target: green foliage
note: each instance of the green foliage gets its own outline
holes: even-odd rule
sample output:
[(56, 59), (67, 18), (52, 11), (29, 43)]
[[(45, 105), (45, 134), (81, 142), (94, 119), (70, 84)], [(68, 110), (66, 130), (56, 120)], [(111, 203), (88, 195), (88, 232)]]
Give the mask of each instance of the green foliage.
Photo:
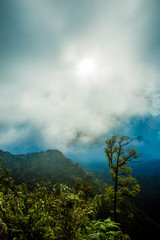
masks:
[(97, 195), (93, 198), (88, 195), (93, 190), (91, 186), (86, 183), (81, 186), (79, 190), (67, 187), (67, 185), (57, 184), (53, 186), (50, 182), (35, 183), (32, 191), (29, 190), (26, 184), (17, 185), (13, 184), (12, 178), (10, 178), (8, 170), (2, 170), (2, 163), (0, 166), (0, 222), (0, 239), (5, 240), (11, 239), (18, 240), (24, 239), (25, 240), (39, 240), (44, 239), (49, 240), (58, 239), (56, 240), (89, 239), (122, 239), (123, 235), (118, 225), (109, 219), (104, 221), (96, 220), (96, 215), (101, 203), (101, 196)]
[(9, 169), (3, 170), (4, 166), (4, 160), (0, 159), (0, 191), (4, 192), (2, 193), (7, 193), (12, 186), (13, 184), (13, 180), (10, 176), (11, 172)]
[(109, 218), (108, 219), (101, 221), (103, 220), (94, 221), (94, 220), (90, 222), (90, 223), (86, 228), (86, 232), (87, 233), (83, 234), (83, 239), (81, 235), (80, 238), (77, 239), (92, 240), (125, 240), (130, 239), (128, 235), (123, 235), (123, 234), (119, 226), (120, 225), (116, 223)]

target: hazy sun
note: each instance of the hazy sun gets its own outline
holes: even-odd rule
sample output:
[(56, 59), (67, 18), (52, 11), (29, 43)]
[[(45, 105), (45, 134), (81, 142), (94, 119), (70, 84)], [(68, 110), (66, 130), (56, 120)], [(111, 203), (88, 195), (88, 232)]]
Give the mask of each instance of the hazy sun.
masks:
[(88, 77), (92, 76), (96, 73), (97, 69), (97, 67), (96, 60), (94, 58), (90, 57), (86, 57), (86, 58), (81, 59), (77, 64), (76, 70), (78, 74), (79, 75), (83, 77)]

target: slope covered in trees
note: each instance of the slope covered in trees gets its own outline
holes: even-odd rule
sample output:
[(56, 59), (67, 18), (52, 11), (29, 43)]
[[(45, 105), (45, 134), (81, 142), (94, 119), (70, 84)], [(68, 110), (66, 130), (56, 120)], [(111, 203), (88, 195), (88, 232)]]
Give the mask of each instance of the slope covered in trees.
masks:
[[(7, 172), (0, 171), (0, 200), (2, 209), (0, 209), (0, 231), (3, 235), (5, 239), (38, 239), (68, 239), (81, 239), (129, 239), (128, 233), (132, 240), (138, 240), (142, 239), (149, 240), (160, 232), (160, 226), (149, 218), (144, 212), (140, 210), (134, 205), (127, 200), (122, 201), (119, 207), (119, 221), (122, 225), (117, 225), (108, 218), (113, 219), (113, 208), (110, 204), (110, 199), (106, 199), (104, 189), (105, 184), (86, 171), (79, 163), (74, 163), (57, 150), (49, 150), (45, 152), (15, 155), (0, 150), (0, 157), (5, 159), (5, 166), (11, 169), (15, 181), (15, 185)], [(111, 177), (106, 165), (104, 163), (104, 169), (106, 168), (107, 181), (111, 184)], [(41, 183), (41, 180), (50, 181)], [(99, 192), (102, 195), (94, 195)], [(78, 218), (80, 215), (82, 222)], [(110, 236), (105, 234), (115, 234)], [(79, 226), (78, 222), (82, 223)]]
[(142, 239), (149, 240), (153, 237), (157, 236), (159, 230), (159, 226), (150, 221), (147, 217), (127, 201), (123, 201), (121, 208), (121, 224), (113, 222), (110, 218), (110, 210), (107, 202), (104, 201), (103, 195), (97, 195), (94, 197), (89, 197), (83, 189), (70, 188), (66, 185), (58, 184), (53, 185), (48, 182), (38, 183), (34, 183), (32, 190), (29, 190), (26, 184), (16, 185), (10, 175), (10, 171), (6, 170), (2, 170), (2, 166), (0, 164), (0, 239), (5, 240), (17, 240), (21, 239), (28, 240), (53, 239), (60, 240), (100, 240), (129, 240), (130, 238), (127, 233), (129, 233), (132, 240), (138, 240)]
[(97, 211), (100, 206), (100, 196), (96, 196), (93, 198), (89, 198), (82, 190), (78, 191), (65, 185), (58, 184), (54, 185), (47, 183), (40, 184), (36, 183), (32, 191), (28, 190), (27, 184), (15, 185), (8, 170), (3, 171), (1, 163), (0, 165), (0, 239), (5, 240), (18, 240), (22, 239), (27, 240), (38, 240), (42, 239), (59, 240), (71, 240), (75, 239), (79, 240), (96, 239), (119, 239), (124, 240), (130, 239), (128, 235), (123, 234), (118, 224), (117, 224), (109, 219), (103, 220), (96, 220), (96, 215)]
[(26, 183), (30, 187), (32, 187), (33, 179), (36, 181), (49, 180), (53, 184), (60, 183), (64, 183), (70, 186), (72, 186), (76, 183), (88, 182), (90, 184), (94, 186), (96, 192), (102, 192), (104, 189), (104, 184), (100, 181), (93, 175), (85, 170), (78, 162), (74, 163), (69, 159), (64, 156), (60, 151), (56, 150), (50, 150), (32, 153), (24, 154), (19, 154), (15, 155), (8, 152), (1, 151), (0, 152), (0, 158), (5, 160), (5, 167), (11, 169), (12, 173), (12, 177), (13, 177), (16, 183)]

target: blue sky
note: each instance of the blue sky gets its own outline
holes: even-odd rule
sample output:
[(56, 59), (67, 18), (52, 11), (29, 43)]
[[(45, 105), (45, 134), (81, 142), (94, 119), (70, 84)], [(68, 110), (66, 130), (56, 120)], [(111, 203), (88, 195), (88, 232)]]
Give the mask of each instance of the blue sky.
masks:
[(159, 15), (160, 1), (152, 0), (117, 1), (101, 0), (33, 0), (6, 0), (0, 2), (0, 113), (0, 129), (1, 133), (0, 148), (13, 153), (23, 153), (48, 149), (59, 149), (68, 156), (86, 160), (95, 159), (99, 160), (104, 157), (103, 151), (105, 139), (114, 134), (122, 134), (137, 138), (136, 146), (146, 159), (155, 158), (160, 158), (160, 70), (159, 66), (160, 58), (160, 19)]

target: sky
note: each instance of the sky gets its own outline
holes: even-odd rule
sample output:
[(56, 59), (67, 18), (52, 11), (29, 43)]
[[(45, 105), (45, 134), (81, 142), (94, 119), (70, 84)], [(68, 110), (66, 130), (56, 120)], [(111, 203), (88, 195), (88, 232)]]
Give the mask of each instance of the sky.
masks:
[(160, 67), (160, 18), (159, 13), (160, 1), (154, 0), (120, 0), (10, 0), (0, 1), (0, 114), (0, 149), (14, 153), (22, 153), (52, 149), (58, 149), (67, 155), (79, 160), (99, 160), (104, 157), (103, 151), (105, 139), (115, 134), (122, 134), (136, 138), (135, 145), (143, 155), (145, 159), (160, 158)]

